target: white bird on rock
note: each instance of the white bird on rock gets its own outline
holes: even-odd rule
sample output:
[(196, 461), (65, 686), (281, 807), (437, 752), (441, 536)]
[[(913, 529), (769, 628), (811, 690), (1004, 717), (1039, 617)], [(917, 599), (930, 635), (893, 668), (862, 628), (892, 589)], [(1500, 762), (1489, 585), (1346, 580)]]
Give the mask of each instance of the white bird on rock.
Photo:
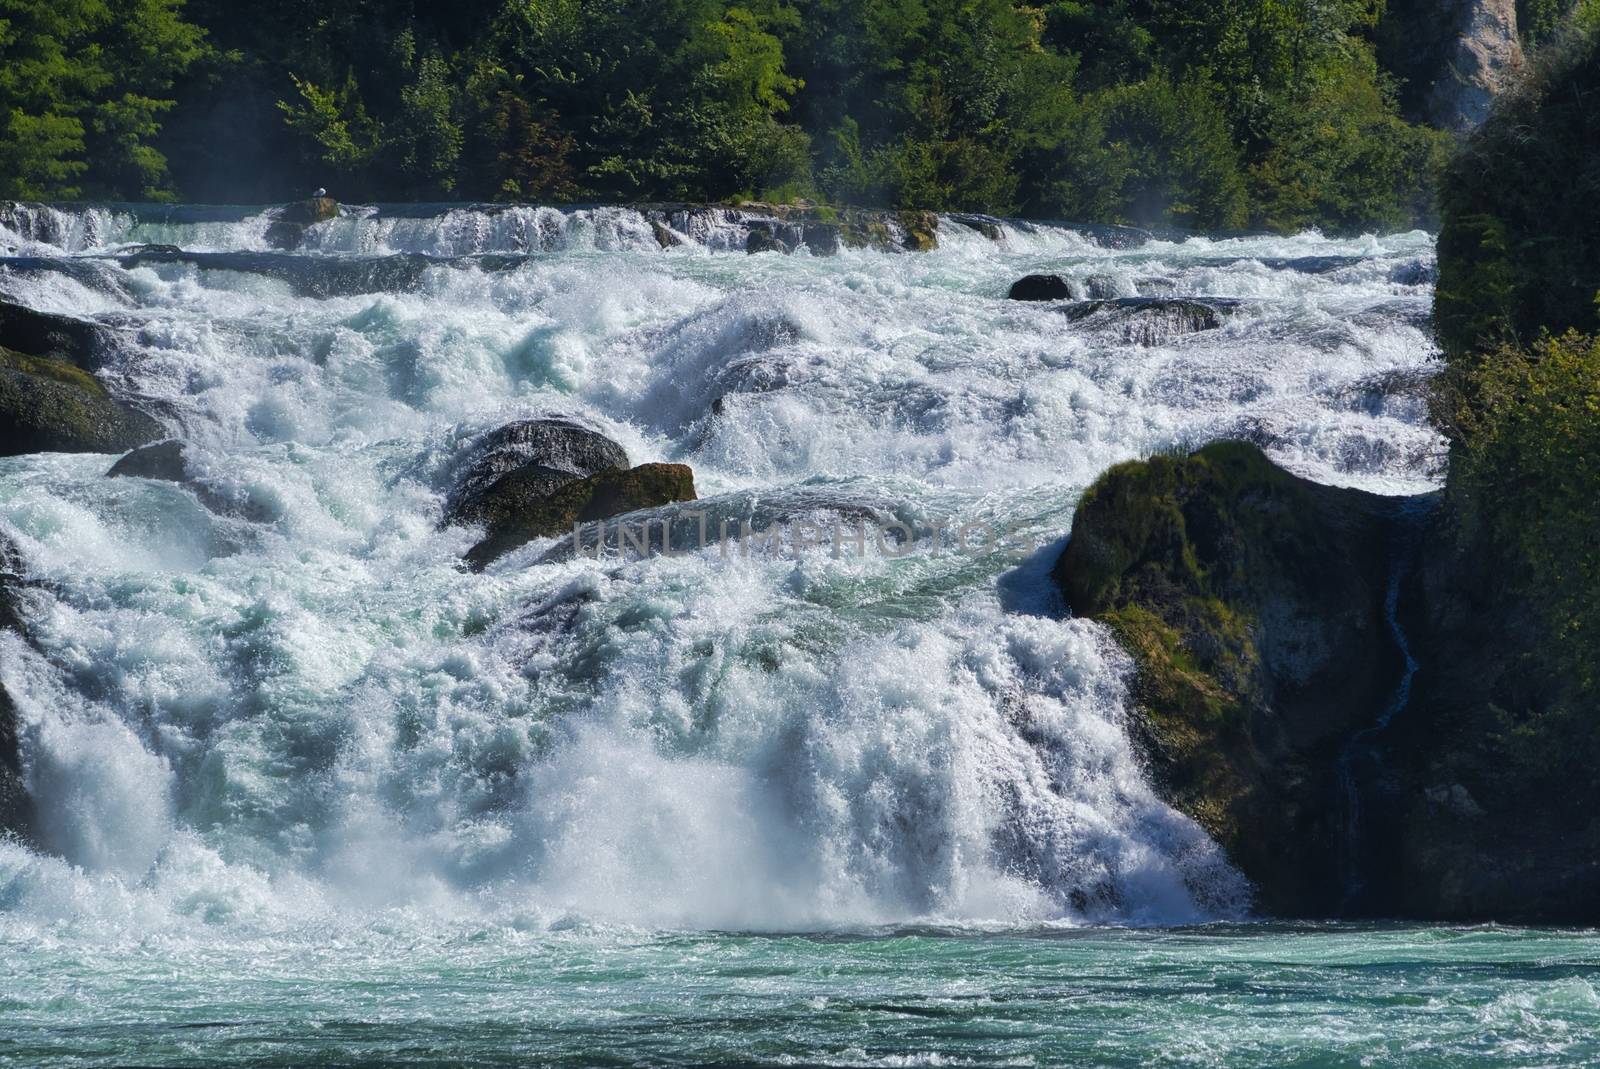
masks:
[(325, 188), (320, 187), (311, 195), (316, 198), (321, 198), (326, 196), (327, 192)]

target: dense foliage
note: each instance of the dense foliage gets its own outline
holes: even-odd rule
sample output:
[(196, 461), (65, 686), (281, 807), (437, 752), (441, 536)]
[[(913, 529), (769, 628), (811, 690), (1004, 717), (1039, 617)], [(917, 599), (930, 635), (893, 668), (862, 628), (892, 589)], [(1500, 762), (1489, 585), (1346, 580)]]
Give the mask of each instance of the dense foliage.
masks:
[(1517, 94), (1501, 99), (1493, 116), (1452, 161), (1443, 184), (1437, 324), (1450, 366), (1437, 397), (1437, 411), (1453, 445), (1448, 492), (1459, 556), (1482, 580), (1494, 618), (1510, 621), (1488, 660), (1515, 654), (1517, 686), (1505, 688), (1486, 750), (1519, 782), (1551, 781), (1570, 795), (1580, 783), (1590, 797), (1598, 787), (1592, 771), (1600, 756), (1597, 674), (1600, 669), (1600, 538), (1596, 524), (1600, 490), (1600, 339), (1589, 336), (1600, 329), (1600, 165), (1592, 151), (1600, 134), (1600, 36), (1580, 19)]
[(1600, 36), (1581, 32), (1546, 57), (1520, 91), (1503, 98), (1487, 123), (1468, 140), (1445, 173), (1441, 188), (1440, 279), (1436, 299), (1437, 330), (1447, 351), (1459, 360), (1507, 341), (1532, 342), (1543, 331), (1600, 330), (1596, 301), (1600, 286), (1600, 157), (1592, 149), (1600, 140)]
[(154, 145), (164, 113), (171, 108), (174, 79), (198, 58), (202, 50), (202, 31), (180, 16), (182, 0), (5, 0), (0, 5), (0, 196), (35, 197), (118, 196), (141, 199), (162, 193), (167, 163)]
[(839, 202), (1221, 228), (1399, 228), (1427, 215), (1429, 166), (1440, 150), (1439, 135), (1402, 120), (1390, 81), (1375, 60), (1382, 0), (671, 0), (294, 0), (255, 6), (224, 0), (0, 0), (0, 195), (156, 197), (241, 201), (281, 199), (324, 184), (348, 199), (707, 199), (811, 196)]

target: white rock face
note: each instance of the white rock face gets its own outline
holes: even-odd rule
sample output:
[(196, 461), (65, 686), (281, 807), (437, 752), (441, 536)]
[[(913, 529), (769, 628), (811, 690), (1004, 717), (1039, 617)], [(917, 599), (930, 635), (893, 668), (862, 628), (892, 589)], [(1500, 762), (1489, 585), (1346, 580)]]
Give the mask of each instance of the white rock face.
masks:
[(1512, 83), (1524, 66), (1524, 57), (1519, 38), (1515, 0), (1445, 0), (1442, 14), (1457, 28), (1455, 41), (1447, 48), (1447, 61), (1429, 97), (1429, 109), (1435, 123), (1446, 128), (1464, 130), (1477, 126), (1486, 118), (1494, 97)]

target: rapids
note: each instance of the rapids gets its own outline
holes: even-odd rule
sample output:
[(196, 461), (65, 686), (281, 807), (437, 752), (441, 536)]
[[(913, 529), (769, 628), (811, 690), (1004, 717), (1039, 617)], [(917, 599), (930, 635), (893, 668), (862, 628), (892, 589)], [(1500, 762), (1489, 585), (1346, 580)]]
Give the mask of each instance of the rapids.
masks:
[[(1069, 227), (1002, 223), (999, 240), (948, 219), (931, 254), (745, 255), (738, 213), (683, 218), (680, 245), (663, 250), (645, 216), (629, 208), (347, 208), (291, 255), (267, 249), (259, 210), (11, 205), (0, 211), (0, 298), (123, 326), (128, 340), (102, 376), (192, 444), (205, 485), (257, 519), (216, 513), (180, 484), (104, 477), (114, 456), (50, 454), (0, 459), (0, 524), (41, 584), (26, 595), (32, 642), (0, 634), (0, 677), (16, 700), (45, 853), (0, 843), (0, 934), (10, 941), (359, 927), (389, 914), (451, 925), (477, 918), (537, 932), (599, 922), (657, 929), (815, 930), (868, 925), (1175, 924), (1246, 915), (1249, 891), (1201, 830), (1154, 795), (1124, 732), (1129, 662), (1100, 627), (1065, 616), (1046, 578), (1083, 489), (1109, 464), (1226, 436), (1249, 436), (1290, 469), (1327, 482), (1405, 494), (1436, 486), (1443, 455), (1420, 394), (1436, 364), (1427, 328), (1434, 247), (1429, 235), (1153, 240), (1118, 249)], [(1015, 533), (1010, 545), (954, 550), (925, 535), (901, 552), (739, 554), (540, 562), (541, 542), (472, 575), (460, 563), (478, 532), (437, 526), (463, 443), (509, 420), (546, 412), (579, 417), (645, 460), (690, 463), (708, 510), (817, 518), (866, 509), (917, 529), (983, 523)], [(1093, 296), (1215, 298), (1220, 328), (1159, 338), (1003, 298), (1012, 281), (1033, 271), (1060, 272)]]

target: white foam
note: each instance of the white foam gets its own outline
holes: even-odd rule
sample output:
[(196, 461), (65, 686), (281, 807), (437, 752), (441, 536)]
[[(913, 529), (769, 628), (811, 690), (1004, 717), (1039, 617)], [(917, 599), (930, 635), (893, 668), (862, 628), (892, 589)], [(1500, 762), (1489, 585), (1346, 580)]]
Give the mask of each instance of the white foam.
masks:
[[(1338, 242), (1314, 236), (1155, 243), (1119, 253), (1065, 229), (1006, 227), (999, 243), (947, 222), (944, 248), (927, 255), (707, 255), (741, 246), (737, 217), (680, 221), (693, 246), (663, 252), (637, 211), (523, 208), (403, 217), (357, 211), (314, 229), (306, 255), (538, 253), (520, 264), (436, 264), (414, 291), (308, 299), (250, 272), (160, 263), (123, 271), (105, 292), (52, 271), (0, 269), (3, 292), (37, 307), (131, 323), (109, 379), (192, 441), (191, 462), (215, 500), (249, 503), (264, 523), (216, 513), (181, 485), (103, 477), (112, 457), (40, 456), (0, 460), (0, 520), (45, 586), (27, 595), (38, 653), (6, 638), (4, 677), (19, 698), (30, 782), (47, 816), (40, 834), (61, 862), (3, 847), (0, 900), (20, 917), (80, 917), (83, 925), (250, 924), (376, 908), (671, 926), (798, 928), (937, 919), (958, 923), (1173, 922), (1239, 911), (1244, 890), (1203, 834), (1152, 794), (1123, 728), (1126, 660), (1093, 624), (1028, 614), (1049, 609), (1048, 551), (1025, 563), (975, 556), (725, 561), (714, 553), (675, 561), (530, 566), (538, 546), (475, 576), (458, 565), (476, 532), (435, 527), (457, 448), (474, 434), (521, 415), (575, 413), (615, 437), (635, 460), (685, 460), (728, 508), (879, 506), (905, 518), (1017, 525), (1043, 545), (1066, 534), (1077, 495), (1106, 465), (1166, 447), (1248, 431), (1291, 467), (1323, 480), (1404, 492), (1434, 485), (1440, 450), (1417, 396), (1381, 383), (1430, 372), (1426, 287), (1390, 282), (1394, 266), (1433, 255), (1426, 234)], [(1246, 298), (1219, 329), (1146, 349), (1087, 331), (1050, 308), (1004, 301), (1011, 280), (1041, 268), (1114, 291)], [(166, 237), (194, 247), (257, 249), (265, 218), (158, 226), (123, 212), (12, 214), (14, 236), (57, 251)], [(1363, 258), (1316, 274), (1270, 262), (1311, 256)]]

